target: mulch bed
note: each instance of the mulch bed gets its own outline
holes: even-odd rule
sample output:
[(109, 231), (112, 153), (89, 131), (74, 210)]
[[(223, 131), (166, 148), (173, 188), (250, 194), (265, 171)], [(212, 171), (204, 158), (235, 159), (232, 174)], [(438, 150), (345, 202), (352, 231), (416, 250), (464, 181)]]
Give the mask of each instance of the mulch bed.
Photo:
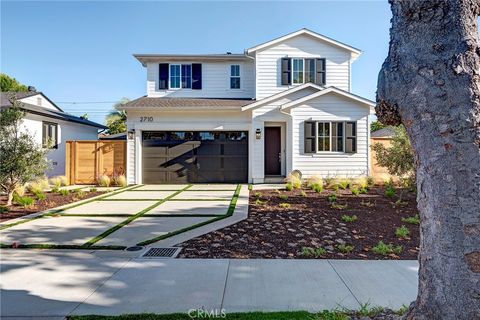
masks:
[[(64, 196), (58, 193), (49, 192), (45, 192), (46, 198), (45, 200), (36, 200), (34, 206), (26, 208), (15, 203), (9, 207), (9, 212), (0, 213), (0, 222), (5, 221), (11, 219), (18, 218), (29, 214), (39, 212), (85, 199), (91, 198), (106, 193), (98, 191), (94, 192), (85, 192), (84, 196), (81, 196), (77, 193), (71, 191), (68, 195)], [(5, 195), (0, 195), (0, 205), (5, 205), (7, 198)], [(34, 199), (36, 199), (34, 195), (28, 193), (25, 195), (31, 197)]]
[[(332, 208), (328, 197), (336, 192), (332, 190), (326, 190), (320, 193), (305, 189), (306, 197), (302, 196), (300, 190), (284, 191), (280, 193), (288, 196), (288, 200), (280, 199), (278, 191), (272, 190), (250, 191), (249, 214), (247, 219), (236, 224), (190, 240), (181, 244), (183, 248), (179, 256), (181, 258), (315, 258), (301, 253), (304, 247), (327, 249), (327, 253), (317, 258), (340, 259), (416, 259), (419, 251), (419, 226), (400, 221), (404, 218), (414, 216), (419, 213), (416, 207), (415, 192), (404, 191), (401, 204), (396, 203), (397, 196), (390, 198), (385, 195), (385, 187), (375, 186), (366, 194), (354, 195), (348, 190), (337, 190), (337, 203), (348, 206), (344, 209)], [(400, 254), (382, 255), (372, 252), (372, 248), (381, 240), (387, 244), (401, 245), (403, 249)], [(411, 233), (408, 239), (399, 239), (395, 233), (397, 228), (403, 225), (407, 226)], [(337, 246), (342, 244), (353, 245), (354, 249), (349, 253), (341, 253)], [(354, 222), (342, 222), (342, 215), (356, 215), (359, 219)], [(280, 207), (280, 203), (289, 203), (291, 208)]]

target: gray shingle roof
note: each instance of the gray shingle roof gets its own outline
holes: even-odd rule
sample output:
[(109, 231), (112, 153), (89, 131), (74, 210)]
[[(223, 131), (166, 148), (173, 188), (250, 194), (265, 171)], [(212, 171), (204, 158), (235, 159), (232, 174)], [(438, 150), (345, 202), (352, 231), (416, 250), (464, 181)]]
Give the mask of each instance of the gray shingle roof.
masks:
[(131, 101), (123, 105), (119, 109), (128, 108), (139, 108), (143, 107), (152, 108), (185, 108), (196, 107), (227, 108), (240, 108), (255, 101), (251, 99), (238, 99), (204, 98), (157, 98), (145, 96)]
[(371, 135), (372, 138), (379, 138), (386, 137), (384, 138), (392, 137), (395, 133), (394, 129), (391, 127), (386, 127), (379, 130), (372, 132)]

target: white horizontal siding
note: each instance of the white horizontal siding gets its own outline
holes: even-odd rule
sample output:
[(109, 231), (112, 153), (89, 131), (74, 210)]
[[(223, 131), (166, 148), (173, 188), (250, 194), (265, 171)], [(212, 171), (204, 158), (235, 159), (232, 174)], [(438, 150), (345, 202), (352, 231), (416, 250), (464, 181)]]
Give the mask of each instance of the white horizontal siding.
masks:
[[(368, 174), (368, 119), (369, 109), (334, 94), (330, 94), (307, 102), (304, 104), (292, 109), (292, 135), (294, 143), (292, 145), (293, 163), (292, 168), (300, 170), (305, 177), (314, 175), (329, 176), (346, 176), (351, 177)], [(304, 154), (304, 120), (325, 121), (357, 121), (357, 152), (353, 154), (339, 153), (330, 153)]]
[[(159, 76), (159, 63), (147, 63), (147, 95), (150, 97), (181, 97), (220, 98), (255, 98), (255, 86), (254, 63), (245, 61), (217, 62), (197, 62), (202, 64), (202, 90), (185, 89), (171, 90), (159, 90), (158, 86)], [(230, 65), (240, 65), (241, 79), (241, 89), (230, 89)], [(192, 62), (183, 61), (185, 62), (171, 62), (174, 64), (191, 64)]]
[(344, 90), (350, 91), (350, 63), (351, 55), (348, 51), (312, 38), (306, 35), (302, 35), (285, 41), (274, 46), (269, 47), (256, 53), (256, 91), (257, 99), (261, 99), (293, 87), (281, 85), (281, 58), (288, 57), (311, 58), (326, 58), (326, 86), (335, 86)]
[(128, 139), (127, 142), (127, 178), (128, 184), (134, 184), (136, 183), (135, 178), (135, 140), (133, 139)]
[(54, 106), (51, 102), (46, 99), (40, 94), (37, 94), (32, 96), (21, 99), (19, 101), (29, 104), (38, 106), (46, 108), (51, 110), (55, 110), (58, 111), (58, 108)]

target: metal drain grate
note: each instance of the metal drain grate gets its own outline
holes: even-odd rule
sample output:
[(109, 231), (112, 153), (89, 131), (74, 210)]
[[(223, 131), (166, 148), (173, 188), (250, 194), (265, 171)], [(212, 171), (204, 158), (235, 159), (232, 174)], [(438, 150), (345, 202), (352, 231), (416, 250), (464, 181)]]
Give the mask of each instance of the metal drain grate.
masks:
[(142, 256), (142, 257), (147, 258), (173, 258), (177, 256), (181, 249), (180, 247), (169, 247), (165, 248), (151, 248), (145, 252)]

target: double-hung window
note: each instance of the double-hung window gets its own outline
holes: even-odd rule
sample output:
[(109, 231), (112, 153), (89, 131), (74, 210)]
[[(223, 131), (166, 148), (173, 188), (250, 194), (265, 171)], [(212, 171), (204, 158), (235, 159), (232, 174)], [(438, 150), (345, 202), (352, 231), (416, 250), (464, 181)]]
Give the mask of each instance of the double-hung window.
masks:
[(302, 59), (292, 59), (293, 70), (292, 75), (292, 83), (295, 84), (300, 84), (304, 83), (304, 60)]
[(230, 72), (230, 88), (233, 89), (240, 89), (240, 65), (231, 65)]
[(58, 125), (55, 123), (47, 122), (43, 122), (42, 125), (42, 144), (44, 148), (53, 149), (57, 149), (58, 147)]
[(170, 64), (170, 89), (192, 88), (192, 65), (188, 64)]
[(357, 146), (356, 122), (309, 121), (305, 121), (304, 142), (304, 147), (305, 153), (330, 152), (336, 152), (355, 153), (357, 150)]

